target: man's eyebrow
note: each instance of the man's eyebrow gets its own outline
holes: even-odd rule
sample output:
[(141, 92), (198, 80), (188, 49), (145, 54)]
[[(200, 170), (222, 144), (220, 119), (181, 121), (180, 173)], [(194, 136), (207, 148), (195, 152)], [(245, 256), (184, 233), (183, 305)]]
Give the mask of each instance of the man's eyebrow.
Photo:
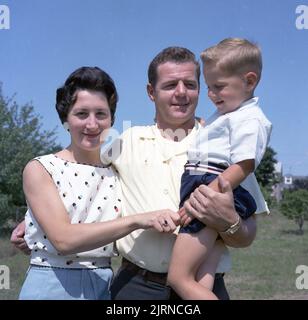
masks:
[(190, 83), (195, 83), (198, 81), (195, 79), (171, 79), (164, 81), (163, 84), (176, 83), (180, 81), (183, 81), (185, 83), (189, 82)]

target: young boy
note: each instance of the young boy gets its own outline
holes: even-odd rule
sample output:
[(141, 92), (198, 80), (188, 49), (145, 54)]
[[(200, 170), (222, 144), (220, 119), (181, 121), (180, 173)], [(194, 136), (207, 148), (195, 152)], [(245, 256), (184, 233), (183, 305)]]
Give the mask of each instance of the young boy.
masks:
[[(271, 131), (271, 124), (258, 106), (258, 98), (254, 96), (254, 91), (261, 77), (262, 61), (260, 49), (255, 45), (244, 39), (228, 38), (201, 53), (205, 81), (208, 87), (208, 96), (218, 109), (206, 123), (206, 127), (200, 130), (195, 146), (188, 151), (188, 159), (181, 183), (181, 207), (195, 189), (203, 183), (215, 190), (219, 191), (217, 176), (220, 174), (229, 181), (234, 191), (234, 201), (236, 210), (239, 214), (238, 221), (224, 232), (232, 235), (239, 227), (242, 220), (255, 213), (269, 212), (253, 172), (259, 164), (265, 152)], [(208, 228), (198, 220), (189, 218), (190, 223), (181, 228), (174, 247), (168, 274), (168, 282), (183, 299), (216, 299), (217, 297), (212, 293), (215, 271), (224, 248), (223, 242), (217, 238), (218, 234), (215, 230)]]

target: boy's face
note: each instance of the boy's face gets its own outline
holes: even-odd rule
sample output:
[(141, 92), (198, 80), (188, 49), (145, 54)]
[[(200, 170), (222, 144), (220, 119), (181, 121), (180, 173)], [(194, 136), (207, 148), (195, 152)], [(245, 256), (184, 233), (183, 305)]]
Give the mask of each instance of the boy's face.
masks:
[(223, 114), (236, 110), (243, 101), (250, 99), (253, 95), (253, 89), (249, 83), (246, 75), (229, 75), (225, 72), (222, 71), (214, 65), (207, 65), (203, 70), (205, 81), (208, 87), (208, 95), (211, 100), (215, 105), (220, 113)]

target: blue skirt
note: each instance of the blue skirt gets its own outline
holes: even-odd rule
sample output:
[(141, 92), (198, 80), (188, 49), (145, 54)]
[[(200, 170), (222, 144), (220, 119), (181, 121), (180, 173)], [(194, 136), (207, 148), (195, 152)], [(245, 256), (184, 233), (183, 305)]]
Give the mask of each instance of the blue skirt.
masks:
[(48, 267), (42, 267), (35, 265), (30, 265), (26, 275), (26, 278), (22, 287), (19, 297), (20, 300), (110, 300), (110, 286), (113, 276), (112, 268), (78, 269), (71, 269)]

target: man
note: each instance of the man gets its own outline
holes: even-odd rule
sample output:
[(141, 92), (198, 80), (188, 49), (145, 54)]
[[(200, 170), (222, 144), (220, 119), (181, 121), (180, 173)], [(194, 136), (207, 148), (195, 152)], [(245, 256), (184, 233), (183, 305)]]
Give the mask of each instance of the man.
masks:
[[(149, 81), (147, 88), (150, 99), (154, 102), (156, 111), (156, 124), (151, 126), (133, 127), (124, 132), (121, 138), (121, 153), (117, 152), (117, 141), (113, 146), (103, 157), (113, 163), (119, 173), (123, 194), (123, 216), (131, 214), (168, 208), (174, 211), (178, 211), (180, 182), (187, 156), (186, 152), (192, 143), (200, 126), (195, 120), (195, 110), (198, 102), (199, 90), (200, 67), (193, 53), (184, 48), (171, 47), (163, 50), (154, 58), (149, 67), (148, 73)], [(111, 289), (113, 299), (131, 300), (164, 300), (172, 298), (172, 290), (166, 284), (168, 267), (172, 249), (176, 235), (167, 233), (161, 234), (145, 231), (135, 231), (117, 242), (118, 251), (123, 257), (122, 264), (113, 282)], [(226, 244), (235, 247), (242, 247), (247, 246), (253, 241), (256, 231), (256, 225), (254, 217), (244, 221), (238, 220), (238, 216), (234, 209), (232, 191), (228, 183), (221, 179), (220, 184), (222, 193), (217, 193), (205, 186), (199, 187), (192, 195), (186, 206), (190, 213), (210, 227), (218, 231)], [(228, 299), (229, 297), (224, 285), (223, 274), (230, 269), (230, 259), (227, 248), (218, 267), (213, 292), (221, 299)], [(23, 246), (20, 236), (16, 236), (17, 228), (12, 235), (12, 242), (16, 245)]]
[[(121, 153), (113, 156), (111, 161), (119, 173), (123, 194), (123, 215), (129, 215), (134, 213), (167, 208), (178, 211), (180, 182), (187, 156), (186, 152), (193, 141), (200, 125), (195, 121), (195, 110), (198, 102), (199, 88), (200, 67), (193, 53), (184, 48), (171, 47), (162, 51), (154, 58), (149, 67), (148, 74), (149, 82), (147, 87), (148, 95), (155, 105), (156, 111), (156, 124), (151, 126), (133, 127), (124, 132), (121, 138)], [(138, 230), (117, 241), (117, 248), (124, 259), (121, 267), (115, 277), (111, 290), (113, 299), (142, 299), (146, 300), (163, 299), (169, 299), (170, 293), (170, 288), (166, 286), (166, 278), (172, 249), (176, 234), (159, 234), (155, 232)], [(189, 211), (208, 225), (220, 232), (228, 230), (230, 226), (235, 225), (231, 231), (238, 229), (231, 237), (229, 231), (220, 234), (228, 245), (241, 247), (250, 244), (255, 235), (255, 222), (253, 218), (246, 222), (239, 220), (241, 224), (236, 224), (238, 216), (234, 209), (232, 193), (229, 186), (221, 180), (222, 187), (226, 194), (218, 194), (210, 189), (203, 187), (196, 191), (187, 207)], [(223, 273), (229, 270), (230, 266), (229, 256), (227, 250), (218, 268), (215, 282), (214, 291), (220, 299), (229, 299), (224, 285)]]

